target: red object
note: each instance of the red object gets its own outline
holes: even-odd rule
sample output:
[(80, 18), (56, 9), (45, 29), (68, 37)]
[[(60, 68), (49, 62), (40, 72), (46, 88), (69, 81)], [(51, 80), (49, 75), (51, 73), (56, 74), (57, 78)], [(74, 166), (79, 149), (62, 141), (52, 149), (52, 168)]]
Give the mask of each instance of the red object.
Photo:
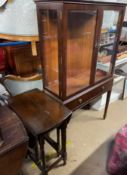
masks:
[(0, 48), (0, 71), (5, 71), (6, 67), (5, 54), (5, 50), (2, 48)]
[(113, 147), (112, 152), (109, 159), (108, 164), (108, 170), (109, 174), (122, 175), (127, 175), (127, 125), (125, 125), (117, 134), (115, 140), (114, 146)]

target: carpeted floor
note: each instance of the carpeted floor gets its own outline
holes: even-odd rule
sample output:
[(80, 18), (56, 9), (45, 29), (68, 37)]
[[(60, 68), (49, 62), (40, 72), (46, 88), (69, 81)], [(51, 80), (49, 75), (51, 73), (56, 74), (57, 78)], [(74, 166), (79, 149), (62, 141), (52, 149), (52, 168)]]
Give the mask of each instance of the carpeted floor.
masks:
[[(106, 168), (107, 157), (108, 157), (110, 149), (110, 146), (114, 137), (116, 133), (121, 127), (127, 123), (127, 98), (123, 101), (119, 100), (119, 101), (112, 103), (109, 107), (107, 118), (106, 120), (102, 120), (103, 112), (103, 110), (98, 112), (98, 111), (89, 110), (87, 111), (82, 110), (78, 110), (74, 113), (67, 130), (67, 145), (68, 159), (67, 164), (66, 166), (62, 166), (55, 168), (49, 172), (49, 175), (107, 175)], [(25, 175), (38, 175), (41, 173), (40, 172), (33, 162), (27, 161), (24, 165), (23, 170)], [(53, 149), (52, 151), (50, 147), (48, 151), (49, 156), (53, 153)]]

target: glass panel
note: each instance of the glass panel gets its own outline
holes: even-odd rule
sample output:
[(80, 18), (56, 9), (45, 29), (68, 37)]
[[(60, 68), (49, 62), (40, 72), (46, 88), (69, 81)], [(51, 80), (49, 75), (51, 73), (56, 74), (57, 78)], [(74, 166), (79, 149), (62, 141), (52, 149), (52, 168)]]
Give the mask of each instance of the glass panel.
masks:
[(92, 60), (93, 46), (95, 29), (96, 21), (96, 12), (94, 11), (85, 11), (71, 10), (73, 11), (69, 11), (68, 16), (67, 36), (67, 96), (68, 96), (90, 85), (90, 81), (91, 66)]
[(54, 93), (58, 95), (59, 95), (59, 80), (58, 63), (58, 29), (57, 31), (58, 24), (58, 20), (57, 11), (55, 10), (43, 10), (42, 17), (42, 29), (43, 49), (43, 55), (45, 70), (45, 87)]
[(113, 50), (116, 38), (117, 25), (119, 16), (119, 12), (118, 11), (106, 10), (103, 14), (103, 21), (101, 30), (101, 34), (100, 38), (99, 47), (97, 65), (96, 75), (95, 80), (97, 81), (104, 78), (109, 75), (110, 75), (111, 69), (111, 60), (114, 53), (114, 50)]

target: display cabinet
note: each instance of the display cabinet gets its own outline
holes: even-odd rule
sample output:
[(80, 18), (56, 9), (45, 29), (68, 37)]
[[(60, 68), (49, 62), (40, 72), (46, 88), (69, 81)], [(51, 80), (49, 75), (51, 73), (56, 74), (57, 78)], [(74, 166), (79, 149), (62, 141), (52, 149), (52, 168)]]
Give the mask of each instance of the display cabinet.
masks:
[[(122, 25), (125, 9), (125, 4), (118, 3), (87, 1), (80, 0), (78, 1), (57, 1), (49, 1), (35, 0), (37, 7), (38, 19), (39, 33), (41, 45), (40, 49), (43, 69), (44, 85), (44, 91), (48, 93), (66, 105), (71, 109), (74, 110), (85, 105), (95, 98), (104, 93), (107, 92), (107, 98), (105, 110), (104, 115), (105, 119), (107, 110), (111, 92), (113, 80), (113, 70), (115, 62), (116, 52), (117, 47)], [(105, 62), (107, 59), (110, 63), (109, 69), (106, 71), (103, 70), (98, 66), (100, 62)]]

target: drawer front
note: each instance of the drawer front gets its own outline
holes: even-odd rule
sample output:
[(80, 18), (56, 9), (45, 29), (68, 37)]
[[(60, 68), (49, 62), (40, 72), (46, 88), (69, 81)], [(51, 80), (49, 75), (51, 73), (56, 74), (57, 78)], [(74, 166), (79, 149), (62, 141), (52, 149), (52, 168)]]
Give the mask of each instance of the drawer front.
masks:
[(84, 91), (84, 93), (75, 99), (71, 101), (66, 103), (66, 105), (69, 109), (73, 110), (77, 110), (76, 109), (84, 106), (89, 103), (92, 99), (94, 99), (99, 96), (108, 91), (111, 90), (113, 84), (113, 80), (111, 79), (110, 81), (106, 81), (106, 82), (100, 85), (96, 86)]

